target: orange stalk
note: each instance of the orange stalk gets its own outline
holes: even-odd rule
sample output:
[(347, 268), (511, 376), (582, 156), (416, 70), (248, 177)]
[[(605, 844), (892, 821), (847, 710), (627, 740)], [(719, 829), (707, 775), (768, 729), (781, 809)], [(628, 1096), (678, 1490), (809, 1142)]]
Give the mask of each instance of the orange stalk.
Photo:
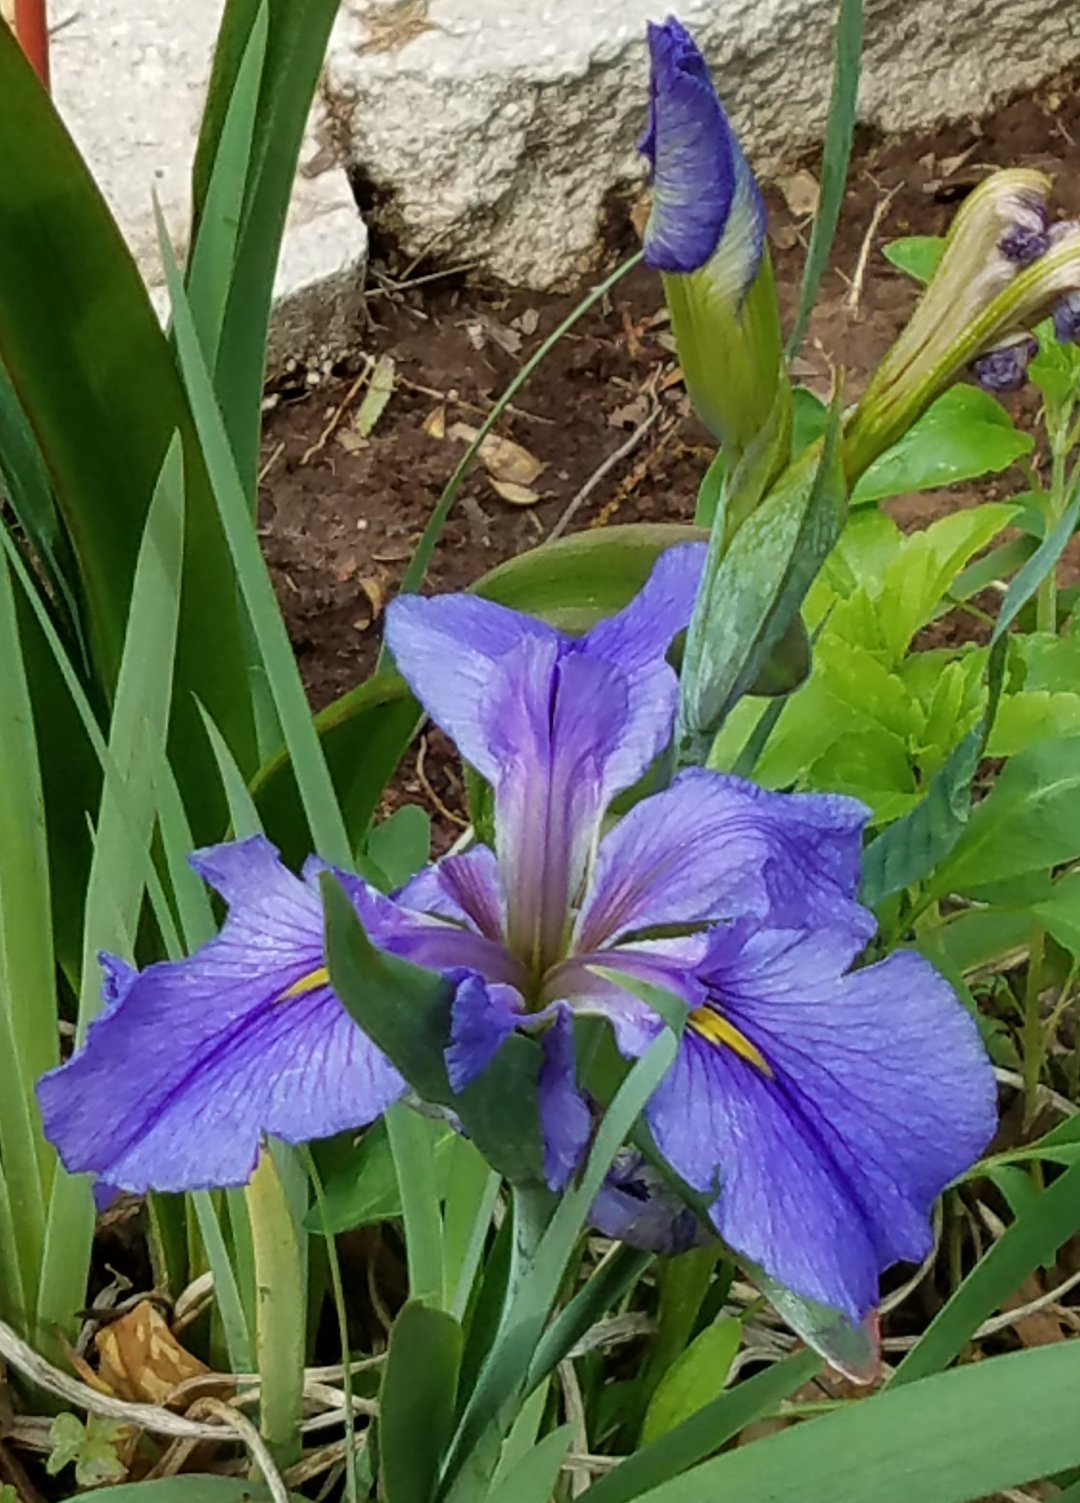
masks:
[(15, 34), (26, 55), (45, 87), (49, 88), (49, 42), (45, 0), (15, 0), (14, 7)]

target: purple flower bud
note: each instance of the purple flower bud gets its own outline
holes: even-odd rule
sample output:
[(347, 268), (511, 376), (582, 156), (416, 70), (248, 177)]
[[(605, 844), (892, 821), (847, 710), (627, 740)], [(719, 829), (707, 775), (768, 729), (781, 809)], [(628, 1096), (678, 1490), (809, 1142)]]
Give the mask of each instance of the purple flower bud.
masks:
[(1038, 349), (1037, 340), (1029, 334), (1023, 333), (1014, 336), (978, 357), (970, 366), (970, 372), (979, 385), (989, 391), (997, 393), (1019, 389), (1025, 383), (1027, 366)]
[(1074, 291), (1064, 295), (1053, 310), (1053, 322), (1055, 337), (1062, 342), (1068, 342), (1076, 339), (1080, 332), (1080, 292)]
[(733, 213), (738, 217), (744, 264), (739, 267), (740, 292), (750, 283), (758, 268), (764, 240), (765, 214), (763, 202), (714, 89), (705, 60), (688, 31), (672, 16), (661, 25), (649, 23), (648, 38), (651, 65), (648, 121), (637, 147), (649, 160), (653, 185), (653, 209), (645, 236), (645, 261), (652, 269), (685, 275), (703, 266), (716, 253)]

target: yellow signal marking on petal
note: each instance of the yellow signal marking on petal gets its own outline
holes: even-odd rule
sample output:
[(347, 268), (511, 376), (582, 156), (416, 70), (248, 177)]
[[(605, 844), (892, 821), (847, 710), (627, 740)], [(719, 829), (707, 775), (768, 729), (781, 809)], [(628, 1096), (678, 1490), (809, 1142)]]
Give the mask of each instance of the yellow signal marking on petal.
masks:
[(326, 966), (320, 966), (303, 976), (279, 995), (278, 1002), (285, 1002), (306, 994), (315, 989), (329, 983), (329, 974)]
[(758, 1049), (732, 1024), (710, 1007), (697, 1007), (689, 1013), (687, 1021), (697, 1034), (711, 1043), (731, 1048), (739, 1056), (753, 1065), (769, 1078), (774, 1078), (772, 1070)]

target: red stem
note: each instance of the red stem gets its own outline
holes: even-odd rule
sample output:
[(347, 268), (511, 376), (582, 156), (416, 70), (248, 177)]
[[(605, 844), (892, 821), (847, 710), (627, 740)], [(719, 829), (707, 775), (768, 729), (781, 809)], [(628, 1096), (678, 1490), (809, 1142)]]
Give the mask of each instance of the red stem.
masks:
[(15, 34), (27, 57), (45, 87), (49, 89), (49, 41), (46, 11), (46, 0), (15, 0)]

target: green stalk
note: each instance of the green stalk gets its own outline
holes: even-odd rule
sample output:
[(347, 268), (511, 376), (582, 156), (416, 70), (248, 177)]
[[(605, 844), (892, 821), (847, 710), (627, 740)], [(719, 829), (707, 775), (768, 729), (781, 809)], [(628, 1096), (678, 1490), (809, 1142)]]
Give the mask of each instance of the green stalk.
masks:
[[(1067, 490), (1066, 468), (1071, 436), (1068, 431), (1072, 412), (1070, 403), (1057, 412), (1052, 420), (1047, 413), (1047, 424), (1050, 440), (1052, 460), (1050, 489), (1046, 499), (1047, 526), (1046, 531), (1048, 536), (1065, 510)], [(1057, 634), (1057, 582), (1056, 567), (1049, 570), (1039, 587), (1036, 605), (1036, 630)]]
[(342, 1387), (345, 1398), (345, 1413), (344, 1424), (346, 1451), (345, 1491), (348, 1503), (359, 1503), (359, 1493), (356, 1470), (356, 1449), (352, 1389), (352, 1368), (348, 1329), (348, 1320), (341, 1271), (334, 1234), (330, 1224), (322, 1181), (309, 1146), (303, 1145), (299, 1153), (314, 1190), (326, 1251), (338, 1328), (342, 1359)]
[(264, 1147), (246, 1193), (252, 1232), (256, 1286), (256, 1355), (261, 1384), (261, 1432), (278, 1466), (286, 1469), (300, 1456), (306, 1319), (303, 1269), (297, 1232), (271, 1153)]
[(1045, 932), (1040, 924), (1035, 924), (1032, 929), (1025, 991), (1022, 1036), (1022, 1066), (1024, 1105), (1024, 1126), (1029, 1128), (1039, 1108), (1037, 1099), (1044, 1049), (1044, 1037), (1040, 1009), (1040, 997), (1042, 986)]

